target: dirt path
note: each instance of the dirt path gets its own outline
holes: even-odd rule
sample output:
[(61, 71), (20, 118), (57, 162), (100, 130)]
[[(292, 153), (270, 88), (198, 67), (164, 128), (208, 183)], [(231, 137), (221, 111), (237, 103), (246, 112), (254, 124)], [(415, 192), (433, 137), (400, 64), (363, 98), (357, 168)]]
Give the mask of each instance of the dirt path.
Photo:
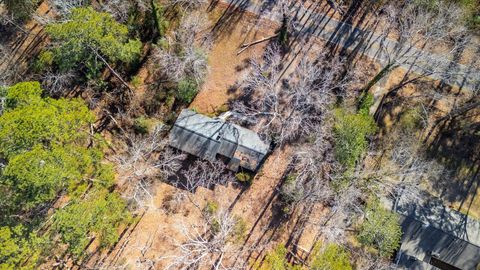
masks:
[[(191, 104), (189, 108), (195, 108), (201, 113), (213, 113), (219, 108), (235, 98), (237, 94), (236, 85), (241, 79), (243, 74), (243, 70), (248, 67), (250, 59), (260, 57), (267, 43), (260, 44), (251, 47), (240, 55), (237, 55), (240, 47), (243, 43), (249, 42), (271, 36), (275, 30), (269, 23), (261, 22), (258, 23), (255, 16), (245, 13), (237, 23), (228, 28), (223, 30), (221, 42), (217, 42), (212, 49), (209, 55), (209, 60), (210, 72), (202, 89)], [(225, 6), (219, 5), (220, 8), (213, 11), (211, 16), (213, 22), (221, 16)]]

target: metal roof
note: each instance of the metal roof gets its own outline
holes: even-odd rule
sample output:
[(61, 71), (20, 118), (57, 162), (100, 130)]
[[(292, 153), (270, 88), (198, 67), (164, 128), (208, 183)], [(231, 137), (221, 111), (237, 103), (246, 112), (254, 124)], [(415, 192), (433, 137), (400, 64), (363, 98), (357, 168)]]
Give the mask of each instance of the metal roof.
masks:
[[(438, 269), (427, 263), (430, 261), (430, 257), (434, 256), (444, 262), (460, 269), (469, 270), (474, 270), (480, 264), (480, 248), (475, 245), (453, 235), (445, 232), (439, 229), (416, 220), (414, 218), (402, 216), (401, 223), (403, 233), (402, 240), (402, 244), (400, 250), (400, 256), (399, 265), (411, 269), (416, 269), (420, 270), (427, 269)], [(418, 259), (418, 262), (426, 262), (416, 264), (415, 267), (406, 263), (408, 257), (414, 257)]]
[(253, 131), (217, 118), (210, 118), (204, 115), (199, 114), (194, 111), (188, 109), (184, 109), (177, 119), (170, 133), (170, 145), (183, 151), (202, 158), (211, 160), (215, 159), (218, 153), (229, 158), (237, 158), (240, 166), (248, 169), (254, 171), (269, 151), (269, 145), (261, 140), (258, 134)]
[[(428, 264), (432, 255), (442, 261), (458, 268), (467, 270), (474, 269), (480, 264), (480, 222), (465, 215), (459, 212), (444, 206), (440, 200), (432, 199), (421, 205), (409, 201), (403, 197), (399, 201), (396, 211), (402, 215), (401, 224), (403, 233), (399, 256), (399, 266), (408, 269), (438, 269)], [(415, 263), (414, 266), (408, 264), (412, 257), (417, 258), (419, 263)]]

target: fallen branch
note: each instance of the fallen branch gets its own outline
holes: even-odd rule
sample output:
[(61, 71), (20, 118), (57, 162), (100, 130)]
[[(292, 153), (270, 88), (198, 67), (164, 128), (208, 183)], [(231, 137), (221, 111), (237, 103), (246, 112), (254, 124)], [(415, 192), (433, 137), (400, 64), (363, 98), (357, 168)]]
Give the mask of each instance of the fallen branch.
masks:
[(257, 44), (270, 40), (274, 38), (278, 37), (278, 34), (275, 34), (275, 35), (258, 40), (250, 43), (244, 44), (243, 44), (239, 47), (243, 48), (238, 52), (237, 51), (237, 55), (241, 54), (244, 51), (250, 47)]
[(99, 59), (105, 64), (107, 68), (122, 84), (123, 85), (128, 89), (131, 95), (133, 95), (133, 90), (125, 80), (111, 67), (104, 57), (101, 56), (93, 47), (89, 46), (89, 47), (91, 50), (97, 57)]

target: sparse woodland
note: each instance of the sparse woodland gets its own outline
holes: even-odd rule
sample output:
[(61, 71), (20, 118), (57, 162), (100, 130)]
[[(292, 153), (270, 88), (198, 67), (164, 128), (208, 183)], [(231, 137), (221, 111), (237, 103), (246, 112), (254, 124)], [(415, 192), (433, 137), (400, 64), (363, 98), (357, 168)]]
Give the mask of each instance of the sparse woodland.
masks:
[[(0, 0), (0, 269), (262, 269), (288, 270), (311, 269), (397, 269), (396, 255), (403, 233), (396, 209), (401, 198), (414, 204), (435, 200), (475, 219), (480, 219), (479, 177), (480, 161), (480, 3), (471, 0), (329, 1), (107, 0)], [(169, 132), (180, 112), (186, 108), (254, 130), (264, 140), (270, 142), (271, 151), (258, 172), (230, 172), (223, 160), (205, 161), (169, 146)], [(300, 9), (323, 13), (358, 30), (330, 29), (313, 15), (299, 16)], [(321, 32), (332, 31), (332, 38), (322, 38)]]

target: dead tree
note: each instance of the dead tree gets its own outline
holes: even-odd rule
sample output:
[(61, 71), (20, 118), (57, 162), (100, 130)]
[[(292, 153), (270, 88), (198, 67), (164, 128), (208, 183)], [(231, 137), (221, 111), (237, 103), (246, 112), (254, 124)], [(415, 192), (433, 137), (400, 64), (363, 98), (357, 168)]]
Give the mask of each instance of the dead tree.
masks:
[(202, 224), (190, 225), (180, 224), (180, 231), (186, 240), (182, 242), (177, 242), (176, 246), (178, 250), (178, 254), (172, 257), (171, 262), (165, 269), (187, 269), (207, 267), (213, 269), (236, 269), (228, 265), (225, 261), (230, 257), (235, 255), (239, 252), (240, 246), (233, 240), (237, 237), (235, 234), (237, 219), (224, 210), (220, 210), (211, 217), (207, 217)]
[(209, 3), (209, 1), (207, 0), (169, 0), (168, 3), (169, 5), (176, 6), (180, 6), (185, 9), (195, 9), (201, 6)]
[(324, 119), (326, 114), (334, 100), (335, 90), (341, 91), (346, 84), (345, 78), (340, 76), (342, 64), (338, 59), (327, 59), (325, 55), (318, 55), (314, 62), (304, 59), (287, 78), (282, 78), (282, 59), (278, 47), (274, 46), (268, 48), (263, 59), (263, 63), (252, 61), (251, 70), (244, 79), (241, 88), (244, 98), (233, 105), (233, 109), (236, 113), (238, 120), (255, 126), (263, 136), (271, 138), (278, 143), (283, 144), (299, 138), (304, 138), (312, 134)]
[(86, 0), (50, 0), (48, 1), (50, 5), (55, 11), (55, 12), (61, 16), (64, 16), (70, 14), (71, 10), (75, 8), (77, 8), (88, 5), (90, 1)]
[(393, 207), (396, 208), (396, 205), (400, 198), (413, 202), (421, 203), (425, 197), (421, 188), (422, 184), (439, 182), (444, 177), (448, 177), (449, 172), (440, 163), (433, 159), (426, 157), (426, 152), (419, 142), (419, 139), (411, 134), (404, 132), (400, 135), (401, 139), (393, 140), (382, 146), (387, 153), (382, 159), (380, 164), (372, 168), (366, 168), (362, 170), (356, 175), (357, 179), (368, 179), (371, 183), (368, 187), (373, 187), (372, 192), (385, 195), (391, 198), (393, 202)]
[(224, 185), (229, 182), (233, 182), (235, 179), (232, 173), (226, 170), (226, 166), (222, 162), (218, 161), (212, 161), (214, 162), (200, 160), (196, 160), (194, 163), (187, 168), (181, 171), (178, 177), (175, 178), (172, 183), (176, 186), (189, 192), (194, 193), (198, 187), (211, 188), (215, 186), (220, 184)]
[(158, 67), (156, 72), (161, 76), (172, 82), (178, 82), (187, 79), (194, 80), (199, 85), (204, 81), (208, 71), (207, 53), (210, 48), (210, 44), (208, 36), (204, 31), (206, 28), (208, 21), (204, 14), (197, 12), (193, 12), (182, 18), (180, 25), (171, 38), (167, 38), (168, 48), (155, 48), (152, 54), (152, 60)]
[(71, 70), (64, 73), (60, 73), (49, 71), (46, 72), (41, 76), (43, 88), (47, 90), (51, 96), (65, 96), (71, 90), (71, 86), (76, 76), (75, 71)]
[(126, 23), (128, 21), (130, 13), (133, 10), (142, 14), (151, 11), (151, 0), (110, 0), (108, 1), (101, 1), (100, 5), (102, 10), (102, 11), (110, 13), (116, 20), (122, 23)]
[[(468, 33), (461, 20), (463, 11), (459, 6), (451, 3), (439, 2), (440, 7), (434, 10), (429, 9), (408, 0), (402, 3), (393, 3), (389, 4), (384, 8), (386, 25), (382, 30), (380, 43), (380, 53), (383, 58), (385, 63), (383, 67), (366, 86), (364, 90), (367, 91), (381, 79), (394, 70), (399, 67), (404, 66), (408, 67), (407, 73), (404, 77), (409, 79), (402, 82), (402, 87), (407, 84), (429, 76), (436, 75), (440, 76), (447, 82), (458, 75), (458, 71), (454, 70), (444, 70), (451, 60), (431, 54), (435, 47), (445, 45), (450, 47), (449, 55), (462, 50), (465, 47), (467, 39), (465, 38)], [(388, 40), (388, 39), (391, 35), (396, 36), (396, 44)], [(418, 74), (411, 79), (407, 76), (414, 73)]]
[(132, 139), (131, 143), (126, 153), (119, 156), (116, 159), (118, 166), (120, 183), (125, 183), (130, 187), (130, 191), (126, 196), (134, 201), (138, 206), (143, 207), (145, 203), (151, 201), (153, 197), (150, 192), (154, 179), (164, 179), (177, 173), (180, 168), (182, 163), (185, 158), (185, 154), (178, 153), (169, 148), (166, 140), (162, 139), (162, 129), (156, 129), (152, 134), (146, 138), (136, 138)]
[[(401, 81), (392, 87), (383, 96), (376, 112), (376, 119), (379, 119), (379, 114), (386, 100), (393, 97), (407, 85), (429, 77), (439, 78), (446, 83), (454, 83), (456, 79), (465, 75), (464, 71), (458, 70), (455, 57), (463, 51), (469, 40), (467, 30), (461, 20), (463, 11), (457, 4), (439, 1), (439, 7), (433, 10), (409, 1), (399, 3), (390, 3), (384, 8), (386, 25), (383, 29), (379, 43), (380, 47), (379, 52), (380, 56), (383, 60), (383, 67), (367, 84), (363, 90), (364, 95), (383, 78), (399, 67), (404, 67), (406, 71)], [(453, 55), (453, 59), (433, 54), (434, 48), (445, 45), (450, 51), (445, 54)], [(396, 36), (396, 43), (389, 40), (389, 36)]]

